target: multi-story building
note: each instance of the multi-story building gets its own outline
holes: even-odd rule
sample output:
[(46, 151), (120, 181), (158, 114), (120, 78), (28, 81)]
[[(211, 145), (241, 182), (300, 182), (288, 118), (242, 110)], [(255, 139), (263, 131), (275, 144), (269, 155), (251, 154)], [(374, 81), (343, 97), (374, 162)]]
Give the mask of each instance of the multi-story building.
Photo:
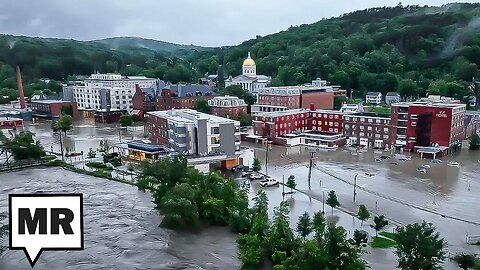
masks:
[(162, 90), (166, 85), (162, 80), (158, 80), (155, 84), (148, 88), (142, 88), (137, 84), (136, 87), (135, 93), (132, 100), (133, 108), (132, 115), (138, 119), (142, 119), (145, 117), (145, 113), (151, 111), (156, 111), (156, 99)]
[(480, 112), (476, 111), (468, 111), (465, 113), (464, 126), (464, 139), (467, 139), (476, 134), (480, 134)]
[(333, 109), (334, 105), (334, 96), (339, 95), (346, 95), (346, 90), (340, 90), (338, 86), (334, 86), (328, 85), (328, 81), (317, 79), (310, 84), (299, 86), (268, 87), (257, 90), (257, 102), (251, 107), (252, 114), (263, 112), (283, 111), (302, 108), (307, 109), (313, 104), (316, 108), (323, 109)]
[(178, 153), (188, 155), (198, 155), (203, 156), (207, 155), (222, 154), (229, 156), (234, 155), (236, 151), (240, 149), (240, 123), (234, 120), (202, 113), (189, 109), (180, 109), (174, 110), (148, 112), (148, 127), (150, 138), (153, 142), (163, 145)]
[(84, 110), (93, 109), (97, 110), (102, 109), (110, 109), (125, 110), (130, 113), (133, 109), (132, 99), (135, 92), (135, 85), (139, 85), (142, 88), (147, 88), (156, 83), (156, 79), (149, 78), (142, 76), (123, 76), (119, 74), (93, 74), (82, 82), (77, 82), (70, 86), (64, 87), (64, 97), (71, 98), (77, 103), (80, 110)]
[(267, 112), (256, 114), (253, 121), (254, 132), (254, 136), (268, 139), (277, 144), (288, 145), (305, 145), (330, 148), (332, 149), (345, 144), (345, 138), (342, 133), (343, 129), (343, 115), (340, 111), (315, 110), (312, 107), (312, 110), (302, 109), (297, 109), (278, 112)]
[(366, 96), (366, 103), (373, 104), (377, 104), (375, 105), (381, 104), (382, 100), (382, 94), (379, 92), (368, 92)]
[(396, 92), (388, 92), (385, 96), (385, 102), (388, 106), (389, 105), (400, 102), (401, 100), (400, 94)]
[(247, 114), (247, 105), (244, 100), (237, 97), (229, 96), (218, 96), (211, 99), (207, 101), (211, 109), (210, 113), (217, 116), (235, 119), (237, 119), (239, 113)]
[(77, 103), (69, 101), (55, 100), (35, 100), (30, 102), (30, 107), (34, 116), (39, 117), (43, 117), (49, 119), (59, 118), (64, 114), (68, 114), (75, 118), (79, 118), (79, 113), (77, 107)]
[(425, 147), (434, 147), (429, 149), (434, 154), (445, 154), (459, 148), (464, 137), (464, 122), (466, 105), (460, 103), (456, 100), (446, 98), (434, 97), (430, 97), (413, 102), (405, 102), (393, 104), (391, 115), (395, 138), (396, 145), (410, 151), (416, 151)]
[(343, 116), (344, 126), (344, 133), (347, 137), (347, 145), (358, 145), (370, 148), (379, 148), (390, 149), (394, 144), (392, 137), (392, 131), (390, 127), (390, 114), (370, 113), (355, 113), (353, 114), (348, 114)]
[(244, 61), (242, 67), (242, 75), (237, 76), (233, 78), (231, 77), (225, 80), (225, 85), (226, 87), (234, 85), (237, 85), (250, 92), (255, 92), (259, 89), (263, 88), (267, 86), (271, 83), (271, 77), (263, 75), (257, 75), (256, 65), (255, 61), (251, 58), (250, 51), (247, 58)]
[(214, 97), (213, 94), (213, 89), (207, 85), (193, 84), (178, 84), (176, 85), (166, 85), (161, 91), (156, 100), (156, 110), (186, 109), (194, 109), (199, 98), (208, 100)]

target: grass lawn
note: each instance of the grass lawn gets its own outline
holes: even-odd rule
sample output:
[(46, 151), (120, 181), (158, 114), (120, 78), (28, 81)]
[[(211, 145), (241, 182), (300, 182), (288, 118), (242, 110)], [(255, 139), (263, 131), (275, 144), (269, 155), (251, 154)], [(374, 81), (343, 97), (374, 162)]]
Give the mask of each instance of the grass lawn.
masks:
[(379, 235), (383, 236), (390, 239), (394, 240), (396, 239), (396, 235), (395, 233), (383, 231), (384, 232), (379, 232)]
[(373, 237), (373, 239), (370, 244), (372, 248), (390, 248), (394, 246), (395, 246), (396, 242), (394, 240), (379, 236), (380, 237)]

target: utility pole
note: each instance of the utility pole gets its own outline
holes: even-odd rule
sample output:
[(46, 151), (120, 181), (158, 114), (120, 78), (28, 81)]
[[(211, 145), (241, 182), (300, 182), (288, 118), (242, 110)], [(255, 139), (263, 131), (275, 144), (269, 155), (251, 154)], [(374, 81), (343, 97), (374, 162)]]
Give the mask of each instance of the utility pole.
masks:
[(122, 139), (121, 138), (121, 126), (118, 126), (119, 130), (119, 141), (121, 144)]
[(265, 165), (266, 176), (267, 175), (268, 177), (268, 159), (269, 143), (267, 138), (266, 149)]
[(325, 213), (325, 193), (326, 192), (322, 191), (322, 212)]
[(354, 178), (354, 182), (353, 197), (353, 202), (357, 201), (356, 200), (356, 194), (357, 196), (356, 189), (357, 181), (358, 173), (357, 173)]
[(62, 132), (64, 131), (60, 130), (59, 129), (60, 144), (61, 151), (62, 161), (64, 161), (64, 152), (63, 145)]
[(314, 152), (312, 151), (311, 153), (309, 165), (308, 181), (309, 191), (311, 188), (311, 175), (312, 171), (313, 161)]
[(282, 180), (282, 202), (284, 201), (284, 197), (285, 193), (284, 188), (285, 190), (285, 175), (283, 175)]

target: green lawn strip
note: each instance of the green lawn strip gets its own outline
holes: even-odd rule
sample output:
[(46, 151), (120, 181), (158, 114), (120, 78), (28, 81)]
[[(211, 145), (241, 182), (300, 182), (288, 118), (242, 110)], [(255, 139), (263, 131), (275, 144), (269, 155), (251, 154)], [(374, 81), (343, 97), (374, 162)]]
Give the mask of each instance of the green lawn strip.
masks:
[(392, 240), (396, 240), (396, 234), (391, 232), (381, 231), (383, 232), (379, 232), (379, 235), (383, 236)]
[(396, 242), (393, 240), (380, 235), (381, 236), (375, 237), (373, 237), (373, 239), (370, 244), (372, 248), (390, 248), (394, 246), (395, 246)]

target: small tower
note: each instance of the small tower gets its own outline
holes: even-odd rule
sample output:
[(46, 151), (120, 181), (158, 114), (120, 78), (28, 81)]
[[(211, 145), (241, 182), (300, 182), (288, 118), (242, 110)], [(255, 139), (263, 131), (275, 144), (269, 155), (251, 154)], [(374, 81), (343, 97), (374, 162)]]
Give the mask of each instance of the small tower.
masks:
[(256, 65), (255, 61), (251, 58), (251, 55), (249, 51), (248, 53), (248, 57), (244, 60), (242, 70), (243, 72), (241, 73), (245, 76), (252, 77), (256, 77)]

